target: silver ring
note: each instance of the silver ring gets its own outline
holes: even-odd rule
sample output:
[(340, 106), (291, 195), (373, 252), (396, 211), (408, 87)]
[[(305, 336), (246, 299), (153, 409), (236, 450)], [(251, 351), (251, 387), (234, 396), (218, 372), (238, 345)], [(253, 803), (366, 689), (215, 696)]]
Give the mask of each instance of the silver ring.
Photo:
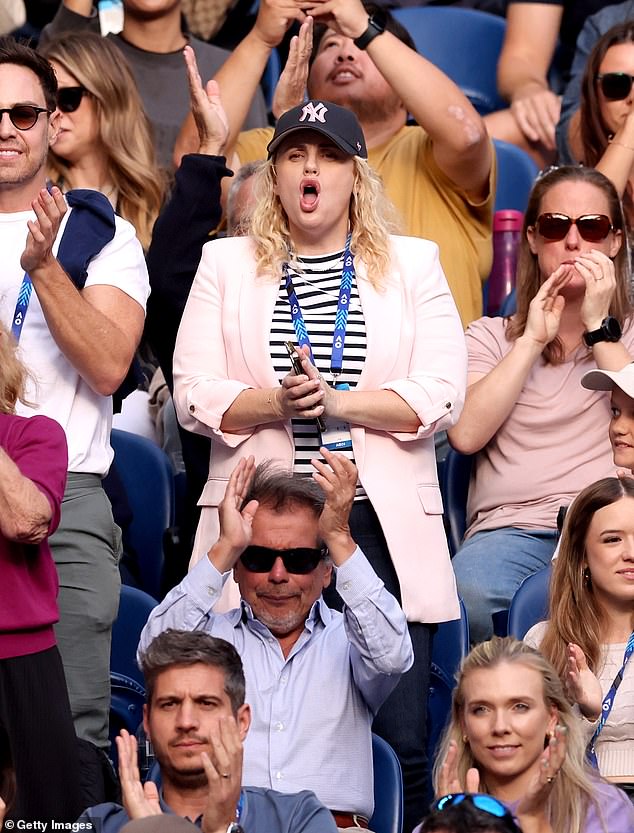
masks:
[(550, 784), (555, 780), (555, 776), (549, 776), (551, 777), (547, 777), (546, 781), (549, 785)]
[(230, 773), (221, 773), (221, 777), (226, 778), (230, 778)]

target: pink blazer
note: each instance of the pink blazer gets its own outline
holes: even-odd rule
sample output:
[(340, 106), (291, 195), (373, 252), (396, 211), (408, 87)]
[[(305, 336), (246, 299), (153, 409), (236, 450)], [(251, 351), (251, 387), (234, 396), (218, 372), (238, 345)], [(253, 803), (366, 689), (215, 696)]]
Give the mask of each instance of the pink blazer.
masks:
[[(382, 525), (400, 583), (403, 607), (410, 621), (435, 622), (459, 617), (455, 582), (444, 533), (433, 438), (434, 431), (455, 424), (463, 405), (466, 385), (467, 354), (461, 322), (439, 262), (436, 244), (411, 237), (392, 237), (392, 270), (382, 291), (375, 290), (365, 276), (364, 264), (354, 261), (367, 333), (367, 354), (358, 384), (360, 390), (392, 389), (407, 401), (422, 422), (417, 433), (394, 433), (352, 426), (351, 430), (355, 460), (361, 481)], [(218, 537), (218, 505), (223, 496), (227, 480), (239, 457), (253, 454), (257, 462), (273, 458), (292, 466), (293, 450), (291, 423), (271, 423), (230, 435), (219, 428), (224, 413), (242, 390), (249, 388), (270, 388), (280, 384), (270, 359), (269, 333), (279, 282), (256, 274), (251, 238), (230, 238), (206, 244), (179, 329), (174, 358), (174, 399), (179, 420), (186, 429), (209, 436), (213, 440), (208, 480), (198, 503), (203, 509), (194, 547), (194, 561), (205, 554)]]

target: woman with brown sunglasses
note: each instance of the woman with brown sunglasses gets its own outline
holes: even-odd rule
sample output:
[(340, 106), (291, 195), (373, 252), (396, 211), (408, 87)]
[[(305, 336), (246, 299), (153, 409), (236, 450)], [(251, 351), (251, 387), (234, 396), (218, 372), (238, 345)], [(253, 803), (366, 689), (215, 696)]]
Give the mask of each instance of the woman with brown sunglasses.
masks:
[(470, 484), (466, 540), (453, 561), (459, 589), (467, 608), (474, 643), (490, 637), (492, 630), (491, 613), (506, 609), (523, 578), (548, 564), (555, 548), (558, 511), (586, 484), (613, 473), (611, 449), (605, 430), (610, 408), (608, 396), (583, 390), (579, 382), (584, 372), (593, 368), (620, 369), (632, 360), (634, 346), (622, 208), (612, 183), (596, 170), (579, 167), (563, 167), (548, 173), (535, 184), (526, 211), (517, 269), (517, 312), (508, 318), (482, 318), (470, 325), (466, 333), (469, 358), (466, 403), (458, 423), (448, 431), (450, 442), (459, 452), (476, 455)]

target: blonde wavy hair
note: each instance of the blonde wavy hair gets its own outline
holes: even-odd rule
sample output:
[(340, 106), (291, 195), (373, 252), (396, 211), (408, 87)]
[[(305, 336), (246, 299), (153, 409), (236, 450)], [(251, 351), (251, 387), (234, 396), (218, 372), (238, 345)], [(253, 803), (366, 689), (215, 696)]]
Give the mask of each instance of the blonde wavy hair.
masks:
[(458, 778), (465, 784), (467, 771), (475, 767), (480, 772), (480, 791), (492, 793), (487, 784), (486, 773), (472, 754), (470, 746), (463, 736), (463, 718), (465, 706), (464, 683), (469, 674), (476, 670), (494, 668), (502, 663), (520, 664), (539, 673), (542, 679), (544, 702), (556, 710), (558, 723), (567, 729), (567, 750), (565, 759), (558, 776), (554, 782), (547, 809), (549, 820), (555, 833), (582, 833), (589, 804), (593, 803), (606, 833), (610, 833), (605, 827), (595, 797), (590, 771), (585, 761), (585, 743), (580, 722), (573, 712), (556, 669), (537, 651), (512, 637), (495, 638), (475, 646), (463, 661), (457, 676), (457, 685), (453, 693), (451, 717), (442, 739), (433, 770), (434, 787), (438, 791), (442, 764), (446, 758), (451, 740), (455, 743), (458, 751)]
[(6, 330), (0, 322), (0, 413), (10, 414), (14, 412), (16, 404), (18, 400), (28, 404), (24, 398), (25, 388), (28, 373), (25, 367), (17, 357), (17, 345), (11, 333)]
[[(41, 47), (40, 51), (47, 59), (57, 62), (89, 92), (94, 102), (98, 121), (101, 146), (106, 157), (108, 177), (117, 190), (117, 212), (134, 226), (143, 248), (147, 249), (150, 243), (153, 226), (165, 196), (166, 178), (157, 164), (151, 129), (134, 77), (123, 54), (111, 41), (94, 33), (79, 32), (65, 34)], [(49, 152), (49, 175), (52, 181), (62, 184), (65, 189), (74, 188), (72, 165), (55, 153), (54, 145)]]
[[(539, 649), (552, 663), (563, 680), (567, 672), (567, 645), (573, 641), (582, 649), (593, 672), (598, 673), (602, 659), (602, 644), (605, 638), (606, 612), (595, 595), (592, 579), (587, 567), (586, 556), (586, 539), (591, 522), (597, 511), (626, 497), (634, 497), (634, 478), (605, 478), (586, 487), (575, 499), (566, 515), (557, 559), (553, 563), (550, 585), (550, 608), (546, 632)], [(631, 623), (634, 628), (634, 603), (631, 614)]]
[[(351, 233), (351, 253), (365, 264), (369, 281), (375, 289), (380, 290), (390, 269), (390, 246), (389, 235), (397, 231), (399, 225), (395, 209), (385, 195), (382, 181), (365, 160), (353, 155), (354, 175), (349, 214)], [(255, 203), (250, 222), (250, 233), (255, 239), (255, 255), (258, 272), (279, 279), (283, 263), (293, 256), (294, 250), (286, 213), (275, 190), (275, 167), (273, 158), (264, 163), (255, 175), (254, 190)]]

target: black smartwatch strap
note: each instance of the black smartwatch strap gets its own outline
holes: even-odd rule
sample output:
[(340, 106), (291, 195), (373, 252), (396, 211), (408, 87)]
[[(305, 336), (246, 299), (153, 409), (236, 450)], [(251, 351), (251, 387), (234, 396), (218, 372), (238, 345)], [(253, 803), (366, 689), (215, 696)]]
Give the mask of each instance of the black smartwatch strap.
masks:
[(364, 33), (354, 40), (354, 45), (364, 51), (374, 38), (381, 34), (385, 31), (385, 27), (384, 22), (379, 18), (383, 17), (378, 15), (373, 15), (368, 20), (368, 25)]

